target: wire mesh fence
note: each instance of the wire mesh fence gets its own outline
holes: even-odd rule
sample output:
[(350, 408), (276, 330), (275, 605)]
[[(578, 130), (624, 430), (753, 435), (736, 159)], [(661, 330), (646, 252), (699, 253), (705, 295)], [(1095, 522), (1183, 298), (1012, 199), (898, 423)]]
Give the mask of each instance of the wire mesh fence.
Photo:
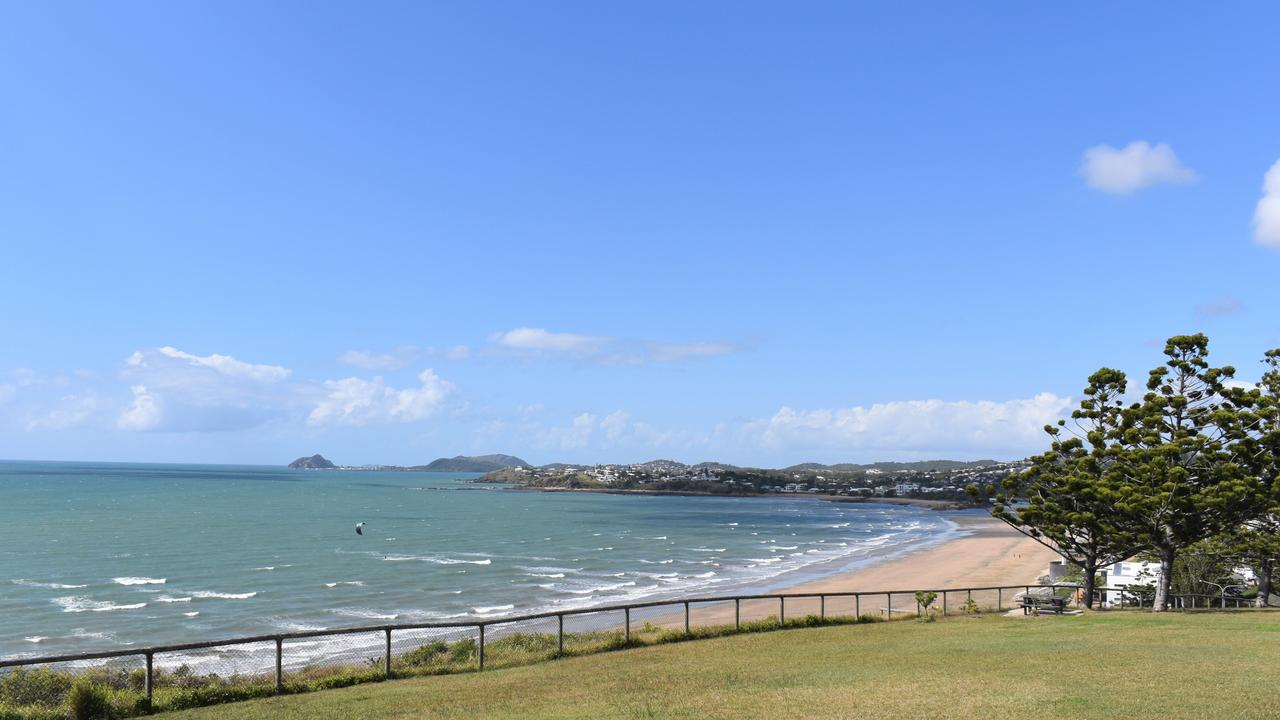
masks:
[[(923, 614), (954, 615), (998, 612), (1036, 605), (1026, 598), (1057, 598), (1063, 606), (1079, 602), (1080, 587), (1075, 585), (954, 588), (932, 591), (855, 592), (704, 597), (435, 624), (389, 625), (308, 632), (64, 656), (0, 659), (0, 707), (31, 710), (42, 718), (65, 706), (76, 684), (92, 684), (119, 717), (288, 692), (301, 692), (396, 677), (463, 672), (516, 666), (567, 656), (743, 631), (756, 631), (803, 625), (901, 620)], [(1249, 606), (1248, 600), (1224, 595), (1176, 595), (1173, 607), (1191, 609), (1229, 609)], [(1097, 588), (1100, 597), (1114, 597), (1116, 607), (1150, 607), (1149, 597), (1131, 588)]]

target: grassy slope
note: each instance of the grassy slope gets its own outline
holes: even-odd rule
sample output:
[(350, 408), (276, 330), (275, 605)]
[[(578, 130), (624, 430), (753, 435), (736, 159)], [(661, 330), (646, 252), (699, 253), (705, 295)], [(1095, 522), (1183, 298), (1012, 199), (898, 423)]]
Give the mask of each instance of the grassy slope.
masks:
[(206, 708), (162, 717), (190, 719), (279, 718), (689, 718), (921, 718), (1092, 717), (1133, 718), (1280, 717), (1280, 700), (1273, 669), (1280, 665), (1280, 613), (1171, 614), (1109, 613), (1077, 618), (956, 618), (932, 624), (905, 622), (775, 632), (637, 649), (475, 674), (423, 678)]

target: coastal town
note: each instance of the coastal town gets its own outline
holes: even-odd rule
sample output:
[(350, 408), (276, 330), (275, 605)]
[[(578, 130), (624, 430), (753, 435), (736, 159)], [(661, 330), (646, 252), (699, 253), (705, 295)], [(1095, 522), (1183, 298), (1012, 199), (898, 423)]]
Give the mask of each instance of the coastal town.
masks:
[(908, 498), (968, 502), (965, 486), (997, 484), (1009, 474), (1025, 467), (1025, 462), (971, 461), (931, 461), (908, 463), (878, 463), (871, 465), (824, 465), (809, 463), (778, 469), (745, 468), (717, 463), (685, 464), (669, 460), (657, 460), (643, 463), (588, 465), (555, 464), (538, 467), (511, 467), (490, 471), (476, 481), (487, 483), (509, 483), (530, 488), (555, 489), (672, 492), (723, 495), (800, 494), (864, 498)]

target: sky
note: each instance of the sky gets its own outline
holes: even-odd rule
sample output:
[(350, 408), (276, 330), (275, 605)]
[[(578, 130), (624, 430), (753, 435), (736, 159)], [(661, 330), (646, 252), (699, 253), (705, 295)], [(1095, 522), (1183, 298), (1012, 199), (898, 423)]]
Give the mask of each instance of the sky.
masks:
[(1275, 4), (1104, 3), (273, 3), (4, 3), (0, 19), (0, 459), (280, 464), (318, 451), (337, 463), (421, 463), (452, 454), (513, 453), (533, 462), (719, 461), (773, 467), (794, 463), (1024, 456), (1047, 447), (1041, 428), (1072, 408), (1089, 373), (1105, 364), (1144, 379), (1169, 335), (1205, 331), (1215, 360), (1256, 379), (1263, 351), (1280, 345), (1280, 65)]

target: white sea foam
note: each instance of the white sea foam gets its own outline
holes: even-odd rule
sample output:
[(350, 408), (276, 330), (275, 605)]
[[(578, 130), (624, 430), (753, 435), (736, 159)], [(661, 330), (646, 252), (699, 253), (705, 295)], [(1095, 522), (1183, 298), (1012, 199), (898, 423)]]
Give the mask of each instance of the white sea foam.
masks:
[(200, 615), (199, 611), (193, 611), (189, 612), (184, 612), (183, 615), (187, 617), (195, 617), (199, 615)]
[(708, 552), (719, 553), (726, 552), (726, 548), (703, 548), (691, 548), (690, 550), (694, 552)]
[(484, 615), (504, 612), (514, 609), (514, 604), (505, 604), (507, 605), (489, 606), (480, 606), (471, 608), (477, 613)]
[(39, 643), (49, 638), (46, 636), (29, 636), (24, 638), (24, 640), (31, 643)]
[(277, 568), (274, 566), (263, 566), (261, 567), (254, 568), (254, 570), (261, 571), (273, 571)]
[(637, 584), (633, 581), (603, 585), (591, 587), (583, 589), (570, 589), (565, 592), (577, 595), (583, 595), (592, 594), (598, 592), (608, 592), (620, 589), (626, 587), (632, 587)]
[(157, 602), (170, 603), (183, 603), (192, 601), (192, 596), (180, 597), (174, 597), (166, 595), (163, 595), (156, 598)]
[(36, 588), (51, 589), (79, 589), (87, 587), (88, 585), (80, 584), (45, 583), (24, 579), (15, 579), (10, 582), (17, 585)]
[(288, 632), (317, 632), (329, 629), (324, 626), (312, 625), (291, 621), (278, 621), (274, 623), (279, 629)]
[(359, 618), (377, 620), (394, 620), (398, 618), (399, 614), (388, 614), (362, 608), (340, 608), (329, 611), (335, 614)]
[(98, 601), (83, 597), (69, 597), (54, 598), (53, 603), (63, 608), (63, 612), (77, 613), (82, 612), (101, 612), (138, 609), (146, 607), (147, 603), (119, 604), (107, 601)]
[(193, 597), (203, 599), (223, 599), (236, 600), (249, 599), (257, 596), (258, 592), (234, 593), (227, 593), (211, 591), (195, 591), (191, 593)]
[(470, 560), (436, 556), (408, 555), (392, 554), (384, 557), (383, 560), (390, 562), (401, 562), (416, 561), (444, 565), (472, 564), (475, 565), (490, 565), (493, 561), (488, 558), (477, 560)]
[(338, 582), (325, 583), (325, 587), (333, 588), (339, 586), (363, 586), (366, 584), (362, 581), (342, 581)]
[(134, 577), (115, 577), (112, 582), (121, 585), (129, 586), (140, 585), (165, 584), (166, 578)]
[(526, 575), (530, 577), (545, 578), (550, 578), (554, 579), (559, 578), (564, 578), (566, 574), (562, 573), (527, 573)]

